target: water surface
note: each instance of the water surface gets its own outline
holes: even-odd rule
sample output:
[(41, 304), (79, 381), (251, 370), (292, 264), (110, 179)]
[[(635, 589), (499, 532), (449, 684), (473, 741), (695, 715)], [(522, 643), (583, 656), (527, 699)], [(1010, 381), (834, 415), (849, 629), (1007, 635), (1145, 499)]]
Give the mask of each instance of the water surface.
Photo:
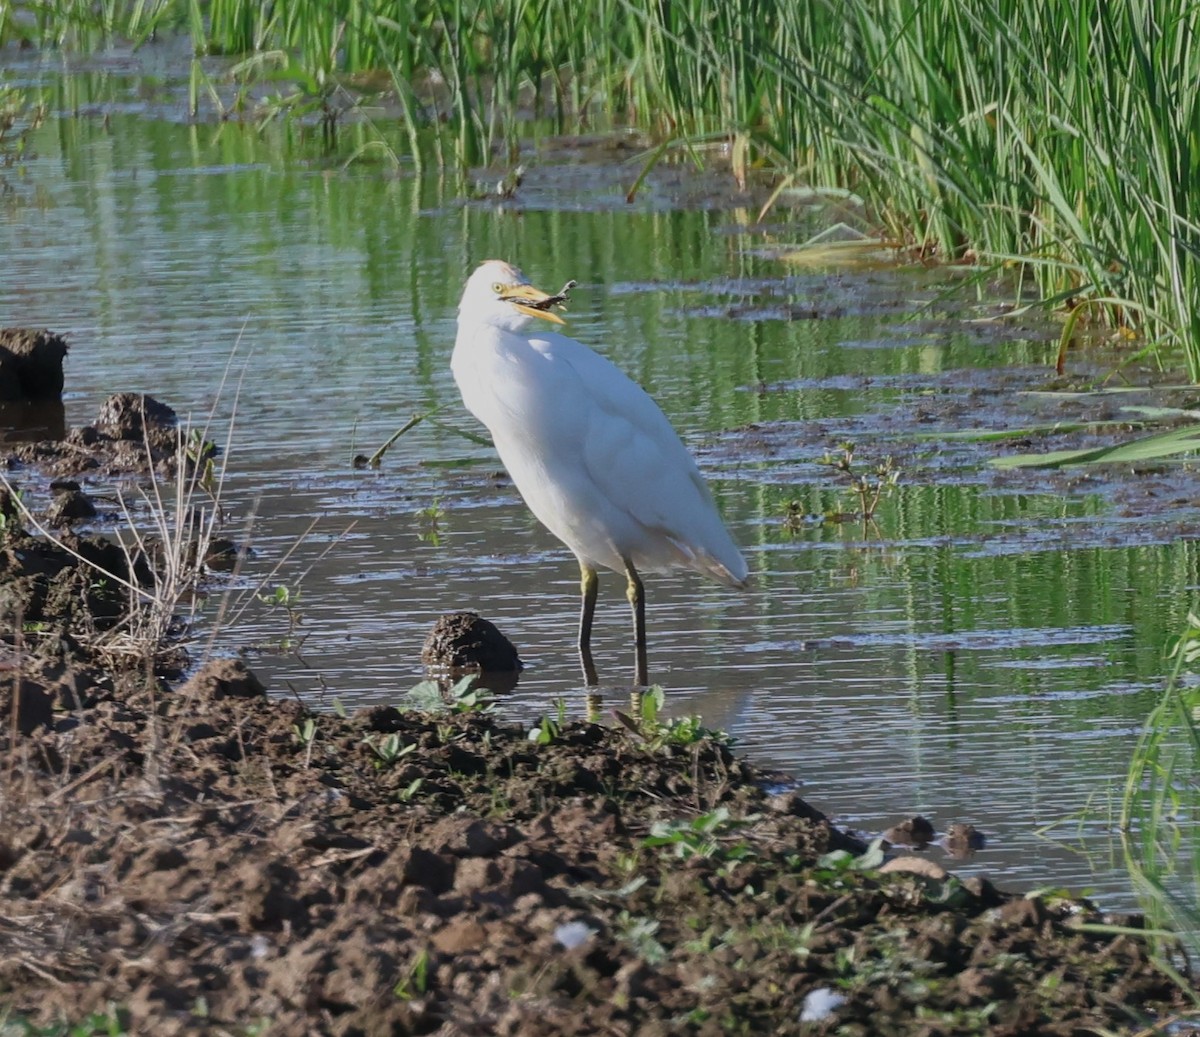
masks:
[[(398, 440), (378, 472), (351, 467), (412, 415), (436, 408), (446, 424), (478, 432), (461, 406), (448, 369), (458, 294), (468, 271), (483, 258), (508, 257), (549, 290), (574, 277), (569, 331), (606, 354), (654, 394), (698, 456), (756, 579), (742, 596), (682, 573), (648, 580), (651, 673), (669, 690), (670, 708), (731, 732), (751, 758), (795, 775), (813, 804), (868, 835), (917, 812), (945, 826), (970, 821), (989, 835), (989, 847), (960, 871), (981, 871), (1008, 885), (1089, 888), (1112, 906), (1131, 902), (1111, 834), (1111, 808), (1137, 732), (1162, 680), (1162, 644), (1180, 626), (1197, 579), (1196, 549), (1170, 524), (1128, 521), (1107, 495), (1055, 478), (1003, 481), (985, 468), (982, 448), (914, 445), (921, 426), (1025, 419), (1020, 389), (1041, 386), (1057, 346), (1055, 328), (988, 331), (921, 305), (937, 298), (953, 273), (926, 270), (792, 271), (761, 253), (749, 203), (704, 194), (674, 208), (671, 169), (630, 206), (620, 196), (638, 167), (598, 170), (536, 162), (515, 202), (463, 202), (455, 189), (401, 170), (330, 163), (280, 129), (261, 136), (248, 126), (188, 125), (141, 82), (93, 73), (60, 87), (60, 112), (34, 139), (36, 157), (12, 174), (0, 215), (0, 324), (41, 325), (69, 334), (67, 421), (87, 423), (110, 392), (140, 389), (201, 421), (214, 407), (221, 436), (233, 421), (226, 500), (234, 533), (250, 528), (255, 555), (237, 585), (245, 588), (283, 562), (270, 583), (300, 588), (300, 652), (279, 654), (287, 617), (256, 603), (217, 638), (220, 651), (252, 645), (253, 665), (276, 689), (323, 705), (389, 703), (420, 678), (419, 646), (438, 613), (472, 607), (500, 625), (529, 667), (502, 710), (531, 724), (562, 696), (573, 714), (584, 708), (574, 647), (578, 577), (572, 557), (530, 517), (491, 450), (428, 422)], [(869, 527), (784, 521), (854, 506), (820, 456), (846, 439), (869, 467), (895, 454), (902, 480)], [(622, 705), (632, 661), (621, 579), (603, 575), (594, 650), (611, 704)], [(782, 212), (772, 238), (803, 240), (810, 215)], [(64, 84), (53, 69), (22, 66), (27, 79)]]

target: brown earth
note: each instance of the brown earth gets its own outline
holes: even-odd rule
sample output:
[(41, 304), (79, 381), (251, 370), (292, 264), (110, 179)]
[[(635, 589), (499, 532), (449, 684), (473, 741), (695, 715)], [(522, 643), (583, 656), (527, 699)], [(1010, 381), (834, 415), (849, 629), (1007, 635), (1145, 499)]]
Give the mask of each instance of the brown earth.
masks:
[(421, 660), (430, 669), (454, 672), (471, 666), (485, 673), (515, 673), (523, 668), (516, 649), (506, 637), (489, 621), (469, 610), (442, 615), (430, 630), (422, 647)]
[[(23, 532), (20, 512), (0, 501), (0, 1021), (29, 1028), (87, 1018), (104, 1033), (553, 1035), (806, 1034), (884, 1035), (1162, 1033), (1188, 1002), (1139, 939), (1140, 918), (1102, 916), (1084, 901), (1003, 893), (981, 878), (959, 880), (921, 857), (881, 860), (799, 798), (697, 726), (622, 715), (620, 724), (544, 722), (531, 734), (466, 701), (435, 714), (374, 707), (349, 716), (313, 712), (290, 698), (271, 698), (239, 659), (209, 660), (181, 686), (164, 679), (163, 652), (139, 655), (113, 636), (133, 628), (127, 594), (79, 556), (136, 585), (149, 584), (149, 570), (101, 538), (65, 537), (61, 546)], [(1100, 923), (1119, 923), (1124, 933), (1097, 931)]]

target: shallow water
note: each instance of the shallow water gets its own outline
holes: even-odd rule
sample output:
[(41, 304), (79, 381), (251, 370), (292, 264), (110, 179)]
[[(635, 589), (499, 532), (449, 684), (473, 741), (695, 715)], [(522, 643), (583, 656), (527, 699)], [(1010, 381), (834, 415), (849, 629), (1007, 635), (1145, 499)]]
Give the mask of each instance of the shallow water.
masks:
[[(958, 275), (939, 270), (795, 271), (756, 253), (765, 239), (746, 230), (754, 207), (703, 193), (672, 209), (681, 172), (666, 169), (632, 206), (620, 199), (638, 168), (534, 165), (515, 203), (461, 202), (455, 190), (393, 170), (320, 163), (303, 144), (236, 125), (186, 125), (130, 80), (93, 75), (60, 96), (60, 109), (92, 113), (52, 120), (35, 138), (36, 157), (8, 177), (0, 213), (0, 325), (44, 325), (71, 335), (66, 420), (87, 423), (111, 391), (143, 390), (201, 421), (215, 406), (220, 439), (233, 416), (226, 498), (235, 535), (252, 525), (253, 557), (237, 586), (265, 577), (300, 590), (300, 653), (274, 651), (288, 631), (287, 617), (255, 602), (217, 641), (222, 651), (253, 644), (253, 665), (277, 690), (324, 704), (389, 703), (421, 677), (419, 646), (438, 613), (472, 607), (500, 625), (529, 667), (501, 708), (530, 723), (564, 697), (572, 714), (584, 708), (573, 644), (578, 582), (573, 559), (527, 513), (490, 450), (427, 422), (397, 441), (379, 471), (355, 471), (352, 456), (372, 450), (411, 415), (437, 407), (446, 424), (473, 431), (447, 368), (463, 276), (482, 258), (510, 257), (548, 290), (574, 277), (570, 332), (608, 355), (654, 394), (698, 456), (756, 578), (753, 591), (739, 596), (684, 574), (648, 580), (651, 676), (669, 690), (670, 708), (731, 732), (753, 759), (796, 776), (813, 804), (865, 834), (920, 812), (936, 823), (971, 822), (988, 835), (988, 847), (960, 869), (1019, 887), (1052, 885), (1092, 891), (1113, 907), (1132, 902), (1112, 834), (1112, 809), (1139, 726), (1161, 683), (1163, 642), (1180, 627), (1197, 580), (1197, 552), (1173, 522), (1125, 518), (1108, 496), (1051, 476), (1002, 480), (984, 466), (988, 448), (918, 441), (924, 430), (1028, 422), (1022, 388), (1044, 384), (1057, 332), (975, 325), (919, 309)], [(868, 468), (895, 454), (902, 483), (880, 506), (875, 525), (784, 523), (790, 501), (803, 516), (854, 506), (820, 456), (847, 439)], [(632, 663), (621, 580), (604, 575), (594, 648), (610, 705), (622, 706)], [(804, 214), (784, 214), (770, 239), (800, 241), (809, 233)], [(44, 67), (21, 68), (32, 82), (61, 82)]]

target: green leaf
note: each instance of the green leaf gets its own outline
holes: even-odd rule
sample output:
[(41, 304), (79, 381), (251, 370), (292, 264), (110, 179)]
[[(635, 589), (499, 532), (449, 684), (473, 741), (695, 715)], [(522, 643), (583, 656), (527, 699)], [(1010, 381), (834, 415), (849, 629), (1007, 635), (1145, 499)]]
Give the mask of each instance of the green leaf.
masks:
[(405, 707), (422, 711), (437, 712), (445, 711), (446, 706), (438, 681), (430, 679), (421, 681), (403, 695)]
[(1058, 423), (1003, 429), (970, 429), (939, 433), (922, 433), (913, 438), (920, 440), (935, 440), (981, 442), (999, 441), (1059, 433), (1065, 433), (1114, 425), (1128, 426), (1129, 422), (1116, 420), (1085, 423)]
[(1158, 460), (1162, 458), (1200, 449), (1200, 424), (1185, 427), (1136, 439), (1123, 443), (1104, 447), (1054, 451), (1038, 455), (1011, 455), (992, 459), (991, 464), (1001, 468), (1033, 467), (1050, 468), (1087, 464), (1114, 463), (1135, 463)]

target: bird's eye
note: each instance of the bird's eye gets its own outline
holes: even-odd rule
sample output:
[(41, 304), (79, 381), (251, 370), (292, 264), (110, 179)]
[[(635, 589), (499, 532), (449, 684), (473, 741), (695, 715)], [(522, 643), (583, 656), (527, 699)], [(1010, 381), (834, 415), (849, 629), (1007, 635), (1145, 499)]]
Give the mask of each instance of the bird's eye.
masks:
[(500, 282), (496, 282), (491, 286), (494, 293), (498, 294), (498, 295), (502, 293), (504, 289), (504, 285)]

